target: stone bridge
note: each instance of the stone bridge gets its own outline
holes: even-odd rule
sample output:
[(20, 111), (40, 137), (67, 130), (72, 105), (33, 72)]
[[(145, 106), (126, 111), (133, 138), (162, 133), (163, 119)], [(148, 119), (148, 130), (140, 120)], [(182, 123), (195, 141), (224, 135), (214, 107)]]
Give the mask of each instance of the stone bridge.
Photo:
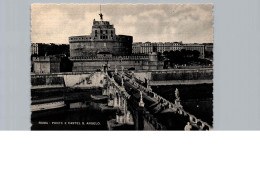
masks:
[(81, 72), (79, 73), (75, 72), (70, 73), (58, 73), (44, 74), (40, 74), (34, 75), (36, 74), (31, 74), (31, 89), (52, 88), (61, 88), (65, 87), (74, 88), (92, 88), (103, 87), (104, 85), (103, 81), (105, 76), (104, 72)]
[(211, 68), (199, 68), (195, 69), (189, 68), (183, 69), (178, 68), (178, 69), (157, 70), (145, 71), (135, 71), (134, 75), (137, 79), (143, 81), (143, 82), (148, 81), (150, 86), (172, 85), (186, 85), (207, 84), (213, 84), (213, 69)]
[[(193, 129), (202, 130), (211, 130), (212, 128), (208, 123), (199, 119), (195, 116), (184, 110), (181, 104), (177, 90), (175, 94), (176, 98), (174, 103), (169, 101), (151, 90), (150, 85), (144, 86), (142, 81), (138, 80), (133, 73), (125, 72), (123, 66), (120, 72), (115, 69), (115, 71), (108, 74), (106, 70), (98, 72), (74, 74), (75, 73), (66, 74), (62, 73), (58, 74), (32, 76), (32, 83), (35, 79), (35, 85), (32, 84), (32, 88), (47, 87), (70, 87), (74, 88), (81, 87), (102, 87), (102, 96), (107, 96), (107, 102), (106, 107), (117, 111), (116, 114), (115, 120), (108, 122), (109, 129), (112, 129), (117, 126), (123, 125), (133, 126), (133, 129), (138, 130), (169, 130), (176, 129), (183, 130), (188, 121)], [(38, 80), (40, 81), (40, 85), (38, 84)]]
[[(184, 110), (180, 102), (178, 91), (175, 91), (176, 99), (174, 103), (171, 102), (156, 93), (154, 93), (150, 87), (146, 87), (141, 84), (140, 85), (141, 81), (139, 81), (131, 74), (124, 72), (122, 67), (122, 69), (119, 73), (116, 69), (110, 76), (106, 74), (107, 81), (107, 85), (103, 90), (103, 95), (108, 95), (108, 106), (114, 107), (118, 107), (119, 109), (116, 116), (116, 122), (120, 124), (132, 124), (133, 122), (129, 122), (130, 118), (133, 119), (135, 126), (135, 130), (171, 130), (168, 124), (166, 125), (160, 122), (160, 115), (170, 113), (175, 116), (174, 118), (185, 121), (185, 123), (189, 122), (193, 129), (202, 130), (212, 130), (212, 126)], [(172, 120), (171, 123), (178, 123), (178, 120)], [(146, 105), (144, 101), (147, 101), (147, 105)]]

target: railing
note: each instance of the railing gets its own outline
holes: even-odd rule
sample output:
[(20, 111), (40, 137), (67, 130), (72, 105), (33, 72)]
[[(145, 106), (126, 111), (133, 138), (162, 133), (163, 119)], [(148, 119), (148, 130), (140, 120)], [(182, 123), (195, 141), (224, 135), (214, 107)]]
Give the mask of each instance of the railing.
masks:
[(205, 80), (203, 79), (212, 80), (213, 78), (213, 71), (211, 70), (192, 70), (190, 71), (177, 71), (169, 73), (161, 73), (156, 75), (152, 75), (151, 81), (157, 81), (180, 80)]
[(96, 73), (94, 72), (90, 74), (91, 75), (85, 78), (73, 85), (73, 87), (74, 87), (83, 83), (86, 81), (89, 81), (91, 77)]
[(181, 105), (178, 105), (171, 102), (154, 92), (149, 88), (147, 88), (142, 85), (141, 85), (134, 80), (130, 78), (125, 74), (121, 72), (121, 75), (125, 76), (123, 77), (128, 77), (130, 84), (131, 82), (134, 86), (138, 87), (138, 89), (146, 93), (152, 94), (155, 99), (159, 102), (162, 102), (162, 106), (166, 109), (167, 108), (173, 109), (174, 111), (179, 113), (181, 115), (188, 116), (190, 120), (191, 125), (192, 125), (198, 128), (199, 129), (206, 129), (210, 130), (213, 128), (206, 122), (202, 121), (202, 120), (197, 118), (193, 115), (183, 109)]
[(107, 78), (110, 83), (112, 83), (115, 88), (129, 99), (130, 97), (130, 96), (126, 91), (121, 88), (123, 87), (120, 87), (114, 79), (112, 75), (111, 79), (107, 74)]

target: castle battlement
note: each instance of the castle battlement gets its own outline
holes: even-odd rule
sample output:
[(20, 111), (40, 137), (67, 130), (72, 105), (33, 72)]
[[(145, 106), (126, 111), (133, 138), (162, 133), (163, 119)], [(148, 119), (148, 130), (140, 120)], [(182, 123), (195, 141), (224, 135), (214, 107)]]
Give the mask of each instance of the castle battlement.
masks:
[(119, 56), (105, 57), (107, 56), (102, 57), (98, 56), (100, 57), (70, 57), (70, 60), (74, 61), (78, 60), (93, 61), (91, 60), (100, 61), (98, 60), (103, 61), (110, 60), (119, 61), (134, 60), (149, 60), (149, 56)]

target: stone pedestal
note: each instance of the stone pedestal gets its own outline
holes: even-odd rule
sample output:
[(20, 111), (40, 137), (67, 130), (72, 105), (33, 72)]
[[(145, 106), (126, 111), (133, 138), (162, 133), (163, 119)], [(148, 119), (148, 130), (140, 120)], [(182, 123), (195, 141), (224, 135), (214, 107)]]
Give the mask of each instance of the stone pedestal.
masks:
[(114, 101), (109, 99), (108, 100), (108, 105), (109, 107), (113, 107), (114, 105)]
[(135, 130), (143, 130), (144, 128), (144, 107), (140, 107), (140, 105), (137, 110), (137, 117), (135, 125)]

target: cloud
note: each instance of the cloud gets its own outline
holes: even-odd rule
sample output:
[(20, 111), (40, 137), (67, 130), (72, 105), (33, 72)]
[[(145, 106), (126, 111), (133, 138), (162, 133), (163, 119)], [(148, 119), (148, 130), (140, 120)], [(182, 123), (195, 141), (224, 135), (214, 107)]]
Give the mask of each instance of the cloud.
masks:
[[(206, 42), (213, 42), (213, 6), (210, 4), (174, 4), (144, 5), (140, 4), (136, 5), (116, 4), (108, 4), (102, 6), (102, 12), (104, 15), (104, 19), (113, 23), (117, 34), (133, 35), (134, 41), (142, 41), (161, 42), (172, 41), (195, 42), (199, 43)], [(68, 43), (68, 37), (78, 35), (90, 35), (93, 19), (99, 19), (99, 5), (93, 4), (84, 5), (78, 4), (63, 4), (59, 5), (55, 4), (33, 4), (31, 8), (31, 38), (32, 42), (57, 43)]]

